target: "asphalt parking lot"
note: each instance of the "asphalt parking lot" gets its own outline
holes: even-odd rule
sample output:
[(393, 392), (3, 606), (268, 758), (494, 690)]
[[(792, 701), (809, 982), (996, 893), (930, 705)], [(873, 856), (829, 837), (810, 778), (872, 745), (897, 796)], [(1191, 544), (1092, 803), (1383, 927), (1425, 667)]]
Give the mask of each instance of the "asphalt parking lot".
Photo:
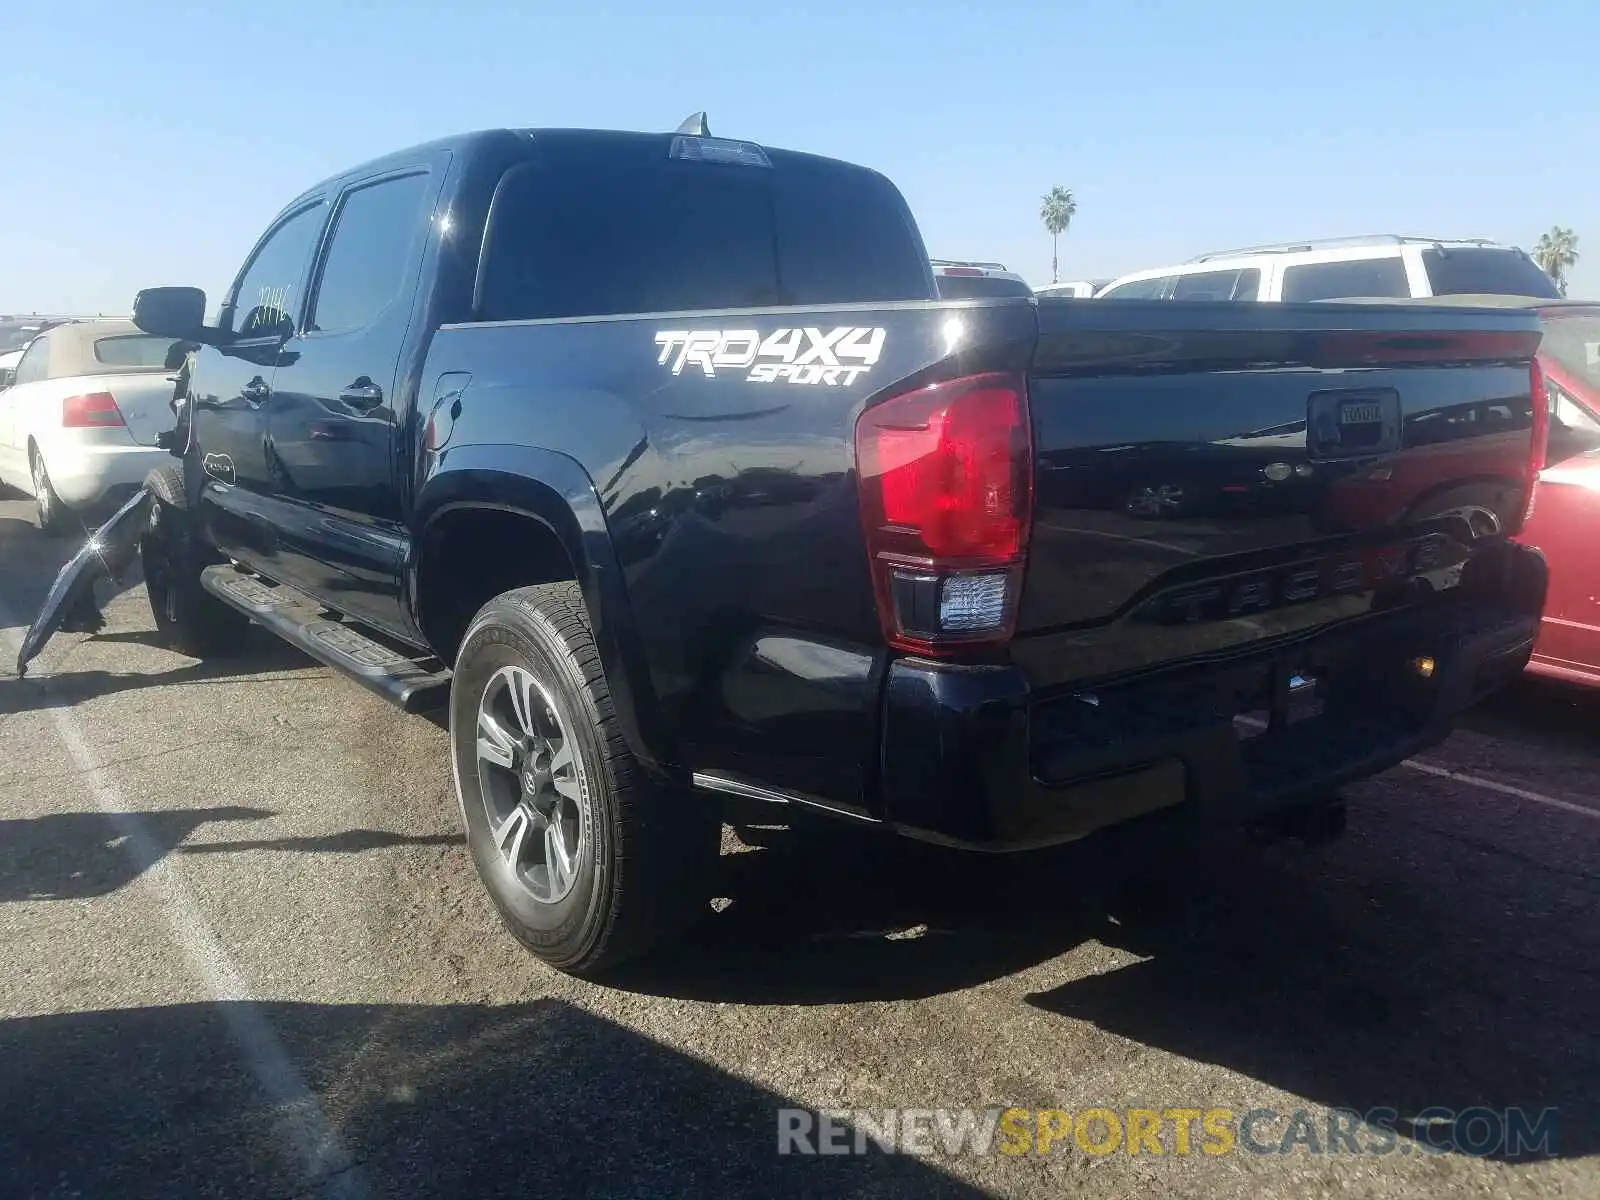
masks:
[[(1528, 682), (1475, 713), (1445, 747), (1350, 792), (1350, 831), (1333, 845), (1255, 847), (1240, 839), (1154, 849), (1092, 844), (1002, 865), (891, 847), (773, 834), (762, 847), (726, 840), (718, 909), (686, 947), (603, 988), (546, 970), (500, 932), (463, 851), (441, 728), (402, 714), (260, 632), (238, 662), (202, 665), (157, 648), (138, 586), (112, 600), (101, 635), (59, 635), (23, 682), (11, 674), (17, 637), (74, 542), (44, 539), (15, 500), (0, 503), (0, 819), (0, 1191), (23, 1196), (773, 1195), (1584, 1196), (1600, 1195), (1600, 854), (1600, 700)], [(1405, 1132), (1389, 1154), (1089, 1153), (1069, 1143), (1048, 1154), (778, 1156), (777, 1110), (998, 1107), (1048, 1108), (1328, 1110), (1559, 1109), (1551, 1156), (1437, 1154)]]

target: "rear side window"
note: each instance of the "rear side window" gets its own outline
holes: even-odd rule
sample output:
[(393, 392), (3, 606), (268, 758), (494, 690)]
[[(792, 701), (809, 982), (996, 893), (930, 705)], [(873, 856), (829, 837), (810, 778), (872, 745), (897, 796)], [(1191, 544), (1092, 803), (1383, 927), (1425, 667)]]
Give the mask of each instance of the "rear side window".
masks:
[(672, 160), (652, 142), (642, 152), (573, 147), (508, 172), (493, 200), (478, 287), (478, 316), (487, 320), (554, 318), (706, 309), (925, 299), (933, 294), (921, 245), (893, 188), (872, 173), (773, 154), (773, 168)]
[(1498, 248), (1439, 248), (1424, 249), (1422, 258), (1434, 295), (1496, 294), (1558, 299), (1561, 295), (1550, 277), (1527, 256), (1518, 250)]
[(1600, 310), (1585, 310), (1583, 314), (1546, 316), (1543, 320), (1543, 340), (1540, 348), (1541, 354), (1548, 355), (1567, 371), (1600, 391)]
[(1173, 280), (1171, 276), (1130, 282), (1112, 288), (1103, 294), (1102, 298), (1138, 300), (1161, 298), (1167, 285)]
[(429, 176), (419, 173), (380, 181), (349, 192), (340, 208), (317, 288), (310, 328), (322, 331), (356, 330), (371, 324), (401, 293), (412, 258), (412, 244), (421, 226), (421, 210), (429, 189)]
[(1567, 430), (1600, 436), (1600, 420), (1556, 383), (1547, 382), (1548, 407), (1552, 420)]
[(1295, 302), (1350, 298), (1404, 298), (1411, 294), (1404, 264), (1398, 256), (1380, 258), (1296, 265), (1285, 268), (1283, 275), (1282, 301)]
[(174, 344), (173, 339), (138, 335), (124, 335), (96, 339), (93, 344), (93, 355), (98, 362), (110, 366), (143, 369), (164, 369), (167, 353)]
[(1033, 292), (1024, 281), (993, 276), (960, 276), (940, 274), (936, 276), (937, 291), (942, 299), (994, 298), (1033, 296)]
[(17, 366), (13, 382), (17, 385), (41, 381), (48, 378), (49, 347), (48, 334), (42, 334), (31, 342)]
[(1200, 272), (1176, 276), (1171, 300), (1256, 301), (1259, 293), (1261, 272), (1257, 267), (1213, 272)]

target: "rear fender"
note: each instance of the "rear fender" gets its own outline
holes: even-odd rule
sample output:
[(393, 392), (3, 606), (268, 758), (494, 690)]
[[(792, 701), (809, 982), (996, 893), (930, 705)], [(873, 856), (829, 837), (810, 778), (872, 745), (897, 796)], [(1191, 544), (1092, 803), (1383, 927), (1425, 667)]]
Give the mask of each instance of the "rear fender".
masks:
[(419, 489), (405, 568), (405, 600), (412, 623), (421, 629), (420, 558), (430, 525), (448, 513), (463, 508), (494, 509), (524, 515), (543, 524), (558, 537), (575, 569), (621, 727), (631, 751), (646, 765), (668, 771), (676, 761), (664, 728), (602, 508), (590, 476), (576, 460), (551, 450), (507, 445), (467, 445), (441, 451)]

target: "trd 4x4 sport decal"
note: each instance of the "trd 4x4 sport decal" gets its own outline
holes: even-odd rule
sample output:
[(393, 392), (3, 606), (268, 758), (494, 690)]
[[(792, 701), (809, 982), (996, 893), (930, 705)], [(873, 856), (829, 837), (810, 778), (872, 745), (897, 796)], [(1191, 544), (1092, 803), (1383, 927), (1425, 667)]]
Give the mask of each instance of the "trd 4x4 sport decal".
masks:
[(853, 384), (880, 360), (886, 337), (885, 329), (868, 327), (839, 327), (827, 331), (808, 327), (780, 329), (766, 335), (754, 329), (718, 330), (666, 330), (655, 333), (654, 340), (660, 351), (657, 361), (678, 376), (687, 366), (699, 368), (707, 379), (740, 372), (748, 382), (814, 384), (836, 386)]

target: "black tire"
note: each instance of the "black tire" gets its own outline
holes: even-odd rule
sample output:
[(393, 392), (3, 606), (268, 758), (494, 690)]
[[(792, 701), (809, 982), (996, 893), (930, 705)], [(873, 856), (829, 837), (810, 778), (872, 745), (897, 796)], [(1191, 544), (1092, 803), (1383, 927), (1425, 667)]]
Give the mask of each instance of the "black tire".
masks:
[[(468, 628), (455, 664), (450, 706), (453, 765), (468, 843), (477, 870), (509, 931), (541, 960), (569, 974), (591, 977), (667, 943), (708, 909), (713, 868), (720, 845), (720, 820), (712, 806), (647, 774), (628, 748), (621, 732), (579, 587), (573, 582), (521, 588), (498, 596), (481, 609)], [(504, 762), (479, 760), (484, 713), (512, 738), (486, 738), (493, 746), (517, 743)], [(523, 707), (507, 709), (513, 688), (528, 679)], [(572, 767), (554, 765), (567, 757), (556, 746), (570, 747)], [(565, 852), (553, 848), (546, 830), (551, 826)], [(547, 775), (539, 778), (540, 762), (551, 764)], [(536, 724), (555, 733), (542, 740)], [(553, 781), (563, 771), (564, 793)], [(555, 856), (575, 867), (558, 869)]]
[(54, 491), (45, 463), (37, 447), (33, 445), (30, 449), (30, 469), (33, 479), (36, 520), (41, 532), (52, 535), (67, 533), (71, 523), (70, 512)]
[(199, 573), (216, 558), (206, 554), (195, 536), (181, 466), (159, 467), (148, 475), (144, 484), (154, 497), (149, 527), (140, 539), (140, 554), (147, 594), (161, 641), (170, 649), (193, 658), (225, 657), (244, 650), (250, 620), (203, 589)]

